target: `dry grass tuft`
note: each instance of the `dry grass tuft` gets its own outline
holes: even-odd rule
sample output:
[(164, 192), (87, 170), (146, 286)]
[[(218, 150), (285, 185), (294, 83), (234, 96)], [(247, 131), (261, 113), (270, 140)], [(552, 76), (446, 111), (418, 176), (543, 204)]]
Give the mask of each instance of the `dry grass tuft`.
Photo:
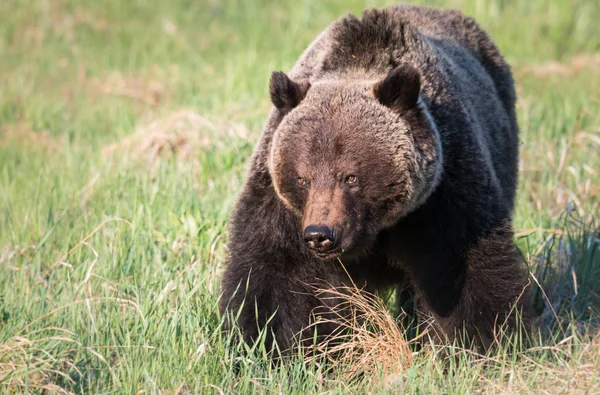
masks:
[(112, 144), (104, 149), (104, 155), (128, 155), (136, 159), (144, 159), (150, 164), (155, 163), (158, 158), (165, 156), (173, 156), (182, 161), (189, 161), (200, 150), (212, 147), (220, 147), (224, 146), (233, 139), (247, 139), (249, 134), (248, 129), (242, 125), (231, 123), (223, 127), (219, 127), (201, 115), (191, 110), (181, 109), (139, 127), (133, 135), (127, 137), (118, 143)]
[(335, 304), (327, 312), (326, 317), (317, 321), (316, 325), (323, 323), (331, 323), (341, 328), (320, 344), (310, 346), (305, 349), (308, 362), (326, 360), (336, 376), (340, 375), (342, 380), (349, 381), (363, 377), (384, 377), (384, 382), (389, 377), (395, 377), (410, 368), (413, 362), (413, 353), (410, 347), (412, 340), (408, 340), (397, 320), (390, 313), (383, 302), (379, 297), (354, 286), (346, 286), (337, 288), (317, 289), (317, 296), (327, 304)]

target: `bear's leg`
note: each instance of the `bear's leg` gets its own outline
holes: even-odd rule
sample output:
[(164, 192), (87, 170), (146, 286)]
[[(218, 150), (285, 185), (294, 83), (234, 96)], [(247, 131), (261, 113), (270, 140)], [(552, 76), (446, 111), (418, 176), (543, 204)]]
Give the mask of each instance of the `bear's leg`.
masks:
[[(266, 349), (271, 350), (275, 343), (282, 354), (287, 355), (297, 340), (312, 341), (315, 331), (320, 339), (332, 333), (337, 328), (327, 321), (327, 314), (336, 302), (326, 294), (326, 302), (317, 296), (317, 289), (342, 285), (343, 275), (334, 269), (326, 269), (327, 263), (316, 265), (312, 262), (297, 262), (297, 270), (288, 271), (273, 265), (265, 265), (261, 258), (255, 256), (255, 261), (263, 264), (242, 267), (234, 263), (230, 264), (225, 274), (223, 292), (221, 299), (221, 310), (226, 316), (226, 325), (230, 330), (233, 323), (232, 318), (241, 331), (245, 342), (252, 344), (259, 339), (259, 334), (264, 330)], [(323, 322), (316, 325), (314, 320), (318, 315)]]
[(415, 248), (402, 250), (403, 261), (410, 274), (415, 290), (417, 307), (420, 314), (421, 327), (431, 327), (440, 338), (446, 338), (451, 341), (456, 340), (466, 346), (482, 346), (485, 350), (493, 343), (502, 330), (512, 331), (518, 326), (517, 317), (521, 315), (522, 323), (527, 325), (529, 316), (529, 300), (528, 273), (525, 263), (514, 242), (510, 224), (507, 223), (480, 237), (469, 246), (461, 247), (451, 243), (439, 243), (432, 248), (414, 241)]
[(515, 244), (513, 238), (513, 233), (508, 224), (496, 229), (489, 234), (479, 239), (466, 255), (466, 268), (463, 289), (459, 305), (456, 310), (449, 318), (439, 321), (447, 334), (450, 330), (449, 326), (456, 328), (464, 327), (468, 336), (480, 340), (480, 344), (485, 348), (489, 347), (497, 338), (501, 331), (514, 332), (520, 324), (527, 328), (530, 315), (530, 289), (526, 264)]

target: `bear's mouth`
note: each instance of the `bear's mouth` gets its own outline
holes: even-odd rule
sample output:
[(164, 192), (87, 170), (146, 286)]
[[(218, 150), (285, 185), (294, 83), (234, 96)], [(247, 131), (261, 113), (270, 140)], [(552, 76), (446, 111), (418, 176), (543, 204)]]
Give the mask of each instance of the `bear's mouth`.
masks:
[(328, 251), (321, 252), (313, 250), (312, 251), (313, 254), (319, 259), (323, 261), (328, 261), (333, 260), (339, 258), (341, 258), (344, 252), (342, 248), (335, 248), (335, 249)]

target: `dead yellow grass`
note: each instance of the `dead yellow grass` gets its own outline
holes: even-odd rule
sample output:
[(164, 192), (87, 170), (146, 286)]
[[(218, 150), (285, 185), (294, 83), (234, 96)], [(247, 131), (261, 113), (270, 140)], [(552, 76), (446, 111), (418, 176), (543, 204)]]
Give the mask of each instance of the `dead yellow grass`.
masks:
[(158, 158), (165, 156), (173, 156), (182, 161), (193, 161), (193, 157), (200, 150), (216, 147), (222, 147), (235, 139), (248, 139), (249, 133), (245, 126), (232, 123), (221, 126), (216, 125), (206, 118), (191, 110), (181, 109), (137, 128), (136, 132), (117, 143), (109, 145), (104, 149), (103, 153), (110, 156), (114, 155), (129, 156), (135, 159), (142, 159), (151, 164), (156, 162)]
[(332, 301), (336, 302), (328, 313), (327, 318), (319, 320), (315, 325), (326, 322), (336, 324), (341, 329), (323, 343), (306, 347), (307, 362), (327, 360), (333, 371), (345, 381), (349, 381), (363, 376), (372, 377), (386, 377), (403, 372), (413, 364), (413, 353), (410, 347), (411, 341), (407, 340), (406, 336), (401, 327), (387, 309), (383, 301), (378, 297), (354, 286), (336, 288), (318, 289), (316, 295), (328, 305)]

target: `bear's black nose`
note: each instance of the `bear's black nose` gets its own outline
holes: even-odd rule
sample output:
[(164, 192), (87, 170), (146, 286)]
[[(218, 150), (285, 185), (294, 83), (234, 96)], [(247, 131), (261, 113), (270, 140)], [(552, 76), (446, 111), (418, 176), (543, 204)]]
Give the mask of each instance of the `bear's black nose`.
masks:
[(307, 244), (309, 248), (315, 250), (319, 252), (326, 252), (332, 249), (334, 245), (334, 238), (332, 229), (326, 226), (322, 225), (309, 225), (304, 231), (304, 239)]

